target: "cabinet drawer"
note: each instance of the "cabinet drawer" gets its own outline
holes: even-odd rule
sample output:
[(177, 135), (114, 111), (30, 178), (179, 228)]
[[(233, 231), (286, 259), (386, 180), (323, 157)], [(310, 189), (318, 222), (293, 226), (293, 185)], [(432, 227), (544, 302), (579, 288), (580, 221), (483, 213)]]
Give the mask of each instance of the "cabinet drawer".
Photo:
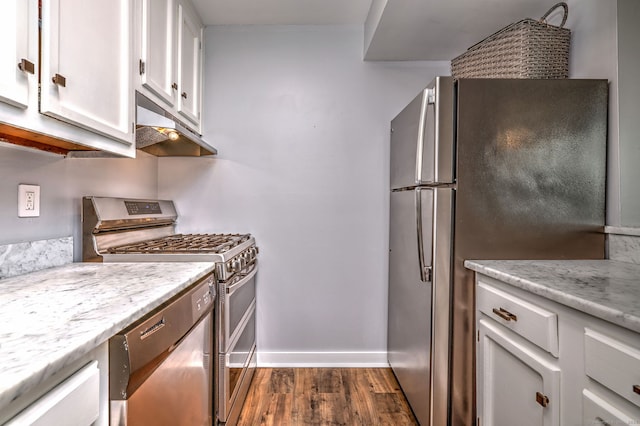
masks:
[(587, 375), (636, 405), (640, 407), (640, 349), (632, 347), (619, 341), (589, 329), (585, 329), (585, 371)]
[(98, 363), (93, 361), (75, 373), (43, 396), (7, 423), (4, 426), (18, 426), (22, 425), (41, 426), (58, 425), (81, 426), (89, 426), (98, 418), (100, 400), (99, 385), (100, 381)]
[(501, 290), (485, 282), (479, 280), (477, 288), (477, 309), (481, 312), (497, 321), (554, 356), (558, 358), (558, 337), (557, 314), (546, 310), (514, 295)]
[(632, 425), (637, 423), (638, 417), (629, 414), (601, 398), (597, 395), (590, 391), (585, 389), (582, 394), (583, 398), (583, 424), (586, 425)]

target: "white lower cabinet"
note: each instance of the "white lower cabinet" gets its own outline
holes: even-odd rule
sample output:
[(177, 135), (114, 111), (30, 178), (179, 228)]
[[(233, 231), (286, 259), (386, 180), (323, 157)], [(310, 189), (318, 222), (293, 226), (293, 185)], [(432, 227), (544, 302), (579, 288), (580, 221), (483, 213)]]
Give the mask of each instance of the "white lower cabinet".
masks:
[(476, 274), (477, 316), (477, 403), (478, 425), (483, 426), (538, 425), (592, 425), (597, 426), (640, 425), (640, 334), (481, 274)]
[(482, 396), (478, 403), (478, 413), (483, 425), (559, 426), (560, 369), (546, 360), (547, 356), (530, 347), (500, 325), (489, 319), (481, 319), (478, 324), (478, 363), (479, 367), (478, 390)]
[(108, 361), (108, 342), (105, 342), (68, 366), (61, 369), (36, 387), (12, 401), (8, 406), (0, 411), (0, 424), (7, 426), (107, 426), (109, 422)]
[(640, 424), (640, 419), (632, 417), (613, 404), (607, 401), (590, 390), (585, 389), (583, 392), (583, 424), (587, 425), (604, 426), (608, 425), (612, 426), (617, 425), (635, 425)]
[(100, 381), (98, 365), (97, 361), (93, 361), (70, 376), (35, 402), (6, 424), (6, 426), (20, 426), (24, 425), (41, 426), (55, 425), (82, 426), (91, 426), (98, 418), (99, 414), (100, 398), (99, 390)]

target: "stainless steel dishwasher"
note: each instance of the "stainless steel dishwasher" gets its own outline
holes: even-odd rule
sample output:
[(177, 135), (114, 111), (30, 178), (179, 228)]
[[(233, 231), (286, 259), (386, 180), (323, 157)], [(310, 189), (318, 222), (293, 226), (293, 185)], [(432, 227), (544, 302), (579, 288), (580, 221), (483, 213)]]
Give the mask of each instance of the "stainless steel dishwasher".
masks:
[(213, 275), (209, 275), (152, 313), (115, 336), (109, 340), (110, 422), (112, 426), (132, 426), (143, 425), (166, 426), (208, 426), (212, 424), (213, 375), (212, 352), (213, 346), (212, 337), (213, 317), (212, 312), (215, 305), (215, 281)]

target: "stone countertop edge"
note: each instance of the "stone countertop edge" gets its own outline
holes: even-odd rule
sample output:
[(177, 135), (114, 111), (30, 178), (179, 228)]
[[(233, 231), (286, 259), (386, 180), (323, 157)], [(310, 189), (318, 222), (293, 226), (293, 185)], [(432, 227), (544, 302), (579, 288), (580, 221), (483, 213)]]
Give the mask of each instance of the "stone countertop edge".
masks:
[(607, 234), (625, 235), (632, 236), (640, 236), (640, 227), (631, 227), (609, 226), (605, 226), (604, 231)]
[(640, 333), (640, 265), (610, 260), (467, 260), (464, 264), (466, 268), (507, 283), (519, 288), (628, 329)]
[(214, 270), (214, 263), (204, 262), (159, 263), (75, 263), (0, 280), (0, 411), (9, 406), (11, 402), (30, 391), (62, 369), (70, 365), (117, 333), (155, 309)]

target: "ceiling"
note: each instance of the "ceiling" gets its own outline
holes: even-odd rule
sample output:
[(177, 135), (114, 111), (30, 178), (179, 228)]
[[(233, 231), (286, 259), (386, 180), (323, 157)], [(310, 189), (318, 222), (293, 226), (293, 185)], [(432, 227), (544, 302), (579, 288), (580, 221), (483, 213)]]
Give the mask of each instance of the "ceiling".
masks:
[(191, 0), (205, 25), (325, 25), (364, 24), (372, 0)]
[[(506, 25), (524, 18), (540, 18), (557, 0), (250, 0), (192, 0), (205, 25), (342, 25), (349, 24), (364, 25), (365, 39), (363, 48), (365, 60), (450, 60), (463, 52), (469, 47)], [(555, 13), (548, 18), (550, 23), (558, 24), (561, 20), (561, 12)]]

